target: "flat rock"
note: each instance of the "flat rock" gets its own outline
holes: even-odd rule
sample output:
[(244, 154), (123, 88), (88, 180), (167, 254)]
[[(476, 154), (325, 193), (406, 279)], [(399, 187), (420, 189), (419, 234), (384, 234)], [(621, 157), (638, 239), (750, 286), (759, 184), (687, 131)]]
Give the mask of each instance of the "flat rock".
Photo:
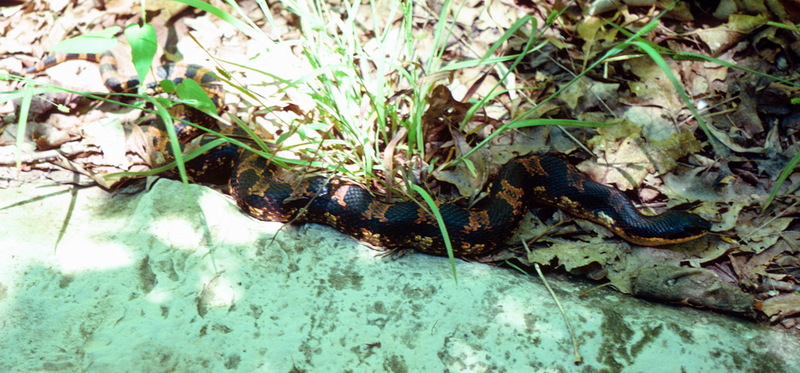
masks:
[(0, 371), (261, 371), (265, 372), (314, 371), (394, 372), (653, 371), (800, 371), (800, 341), (781, 331), (706, 311), (648, 303), (603, 288), (578, 296), (594, 285), (548, 278), (575, 332), (583, 364), (575, 366), (572, 341), (561, 313), (540, 279), (509, 269), (456, 260), (458, 282), (454, 281), (448, 259), (416, 254), (390, 259), (329, 228), (317, 225), (291, 226), (257, 221), (242, 214), (228, 198), (204, 187), (160, 179), (147, 193), (113, 196), (94, 187), (72, 193), (64, 187), (28, 184), (18, 188), (0, 190), (0, 328)]

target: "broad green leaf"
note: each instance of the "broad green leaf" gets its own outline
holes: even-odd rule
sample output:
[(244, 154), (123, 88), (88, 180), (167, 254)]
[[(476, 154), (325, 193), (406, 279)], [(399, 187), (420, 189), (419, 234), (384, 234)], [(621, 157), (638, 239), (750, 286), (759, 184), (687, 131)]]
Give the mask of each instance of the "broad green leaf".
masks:
[[(150, 70), (157, 48), (156, 32), (153, 26), (145, 23), (142, 27), (136, 24), (132, 24), (125, 28), (125, 35), (131, 47), (133, 63), (138, 75), (140, 82), (143, 82), (147, 74)], [(143, 91), (143, 85), (140, 85), (140, 91)]]
[(209, 97), (206, 91), (195, 81), (190, 79), (186, 79), (176, 86), (176, 93), (186, 104), (195, 108), (207, 114), (213, 115), (216, 114), (216, 107), (212, 100)]

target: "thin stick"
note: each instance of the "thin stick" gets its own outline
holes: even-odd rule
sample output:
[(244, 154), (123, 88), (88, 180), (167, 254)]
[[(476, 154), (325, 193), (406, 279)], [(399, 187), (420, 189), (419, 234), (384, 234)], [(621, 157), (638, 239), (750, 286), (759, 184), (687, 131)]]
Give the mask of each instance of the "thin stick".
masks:
[[(558, 308), (561, 313), (569, 333), (572, 340), (574, 352), (574, 365), (582, 365), (582, 357), (580, 354), (578, 347), (578, 343), (573, 329), (559, 300), (547, 281), (545, 277), (542, 272), (538, 263), (534, 263), (534, 266), (540, 278), (547, 289), (550, 293)], [(527, 245), (524, 240), (522, 241), (527, 251)]]
[(545, 286), (550, 293), (559, 309), (567, 327), (572, 340), (574, 352), (574, 365), (582, 365), (582, 357), (579, 352), (578, 345), (574, 332), (563, 308), (558, 299), (556, 295), (549, 285), (545, 277), (542, 272), (538, 263), (534, 263), (534, 266), (539, 276), (543, 282)]

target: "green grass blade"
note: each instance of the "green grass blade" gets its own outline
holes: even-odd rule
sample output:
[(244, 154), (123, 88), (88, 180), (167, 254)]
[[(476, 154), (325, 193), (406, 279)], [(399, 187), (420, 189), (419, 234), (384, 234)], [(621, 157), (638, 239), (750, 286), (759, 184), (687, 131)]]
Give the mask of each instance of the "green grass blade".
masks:
[(169, 144), (172, 155), (175, 161), (182, 181), (185, 187), (188, 191), (188, 177), (185, 166), (185, 161), (182, 152), (181, 144), (178, 140), (176, 131), (173, 125), (174, 121), (172, 116), (167, 109), (158, 99), (147, 96), (143, 96), (154, 108), (156, 113), (165, 124), (165, 128), (169, 139)]
[(495, 137), (508, 130), (529, 127), (545, 125), (555, 125), (581, 127), (601, 127), (615, 125), (618, 123), (614, 122), (601, 122), (585, 121), (565, 119), (534, 118), (536, 119), (527, 119), (510, 121), (500, 126), (497, 130), (493, 132), (469, 151), (459, 158), (460, 161), (468, 157), (473, 153), (490, 142)]
[(777, 195), (778, 191), (785, 181), (792, 173), (795, 169), (800, 163), (800, 152), (797, 152), (792, 158), (780, 174), (775, 183), (775, 185), (770, 193), (761, 210), (763, 213), (773, 201)]
[(439, 226), (449, 259), (454, 280), (457, 282), (457, 274), (455, 264), (455, 259), (452, 246), (446, 224), (445, 223), (437, 205), (432, 196), (423, 188), (415, 184), (410, 184), (411, 189), (421, 196), (429, 208), (431, 213), (433, 214)]
[[(179, 164), (174, 160), (164, 165), (146, 171), (128, 172), (124, 172), (110, 173), (103, 176), (104, 178), (109, 179), (132, 176), (130, 177), (140, 177), (156, 175), (167, 171), (177, 166)], [(202, 145), (193, 151), (182, 156), (185, 163), (200, 156), (214, 148), (227, 142), (229, 142), (225, 139), (215, 139)]]
[(678, 52), (672, 57), (676, 59), (688, 58), (692, 59), (709, 61), (720, 65), (754, 74), (774, 80), (795, 87), (800, 87), (800, 84), (790, 81), (762, 72), (743, 67), (737, 65), (720, 59), (691, 52)]
[(660, 54), (647, 43), (642, 41), (635, 41), (631, 43), (637, 46), (646, 53), (663, 72), (670, 81), (686, 106), (691, 112), (701, 129), (705, 134), (709, 142), (718, 154), (725, 154), (720, 148), (721, 143), (709, 129), (705, 121), (697, 110), (688, 94), (681, 83), (675, 76), (667, 63)]

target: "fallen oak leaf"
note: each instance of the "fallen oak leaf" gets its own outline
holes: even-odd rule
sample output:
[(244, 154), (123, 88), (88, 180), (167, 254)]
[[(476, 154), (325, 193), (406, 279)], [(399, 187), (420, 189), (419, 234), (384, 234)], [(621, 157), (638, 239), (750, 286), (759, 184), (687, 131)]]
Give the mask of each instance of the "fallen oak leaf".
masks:
[(776, 322), (792, 316), (800, 315), (800, 294), (792, 293), (790, 294), (782, 294), (762, 301), (758, 307), (759, 310), (769, 317), (771, 322)]

